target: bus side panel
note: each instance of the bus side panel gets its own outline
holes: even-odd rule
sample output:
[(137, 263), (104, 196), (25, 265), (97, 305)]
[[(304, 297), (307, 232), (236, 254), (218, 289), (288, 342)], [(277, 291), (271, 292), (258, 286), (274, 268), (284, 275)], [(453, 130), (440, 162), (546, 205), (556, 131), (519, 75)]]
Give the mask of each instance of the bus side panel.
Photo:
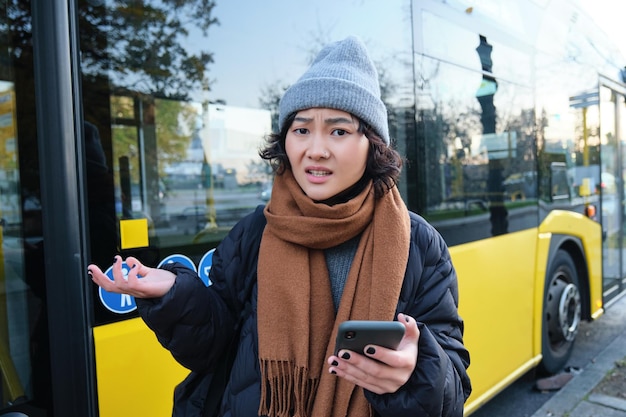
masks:
[(459, 278), (460, 313), (465, 323), (464, 341), (471, 355), (471, 364), (468, 371), (472, 380), (473, 392), (467, 403), (467, 411), (472, 410), (486, 401), (536, 363), (532, 337), (534, 324), (534, 289), (536, 241), (536, 228), (452, 247), (450, 251)]
[(534, 323), (532, 336), (533, 340), (533, 351), (534, 355), (541, 357), (542, 351), (542, 333), (543, 311), (543, 304), (546, 276), (550, 253), (550, 245), (552, 234), (545, 232), (538, 232), (536, 236), (537, 238), (537, 246), (535, 262), (535, 276), (534, 299), (534, 312), (533, 319)]
[[(582, 242), (584, 251), (586, 256), (586, 262), (589, 275), (590, 304), (589, 309), (592, 318), (598, 318), (603, 312), (602, 277), (602, 233), (600, 224), (588, 218), (581, 214), (569, 211), (552, 210), (544, 220), (539, 227), (539, 235), (548, 234), (562, 234), (577, 237)], [(547, 263), (537, 265), (542, 268), (544, 277)], [(541, 288), (542, 293), (541, 296), (543, 299), (543, 288)], [(538, 268), (538, 273), (541, 272)]]
[(93, 328), (95, 348), (98, 395), (100, 417), (142, 416), (161, 417), (171, 417), (174, 387), (188, 375), (189, 371), (177, 363), (168, 351), (159, 344), (154, 334), (140, 318), (136, 318)]

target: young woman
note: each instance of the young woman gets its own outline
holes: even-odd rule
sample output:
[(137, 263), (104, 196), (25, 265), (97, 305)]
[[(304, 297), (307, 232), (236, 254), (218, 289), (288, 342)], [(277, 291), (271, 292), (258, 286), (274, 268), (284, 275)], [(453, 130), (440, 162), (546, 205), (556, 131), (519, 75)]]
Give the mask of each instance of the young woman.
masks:
[[(215, 372), (230, 350), (235, 353), (218, 416), (241, 416), (460, 416), (471, 389), (466, 371), (470, 357), (462, 342), (463, 324), (458, 314), (457, 278), (444, 241), (424, 219), (406, 209), (396, 186), (403, 160), (390, 145), (386, 108), (382, 104), (376, 70), (363, 44), (353, 36), (325, 47), (304, 75), (287, 90), (280, 104), (280, 132), (271, 136), (260, 156), (271, 163), (276, 173), (270, 202), (239, 222), (215, 251), (210, 276), (213, 285), (205, 287), (193, 271), (177, 264), (152, 269), (131, 256), (125, 262), (132, 267), (126, 281), (122, 276), (120, 256), (113, 266), (114, 281), (110, 281), (95, 264), (88, 267), (95, 283), (110, 291), (135, 295), (141, 317), (182, 365), (199, 372)], [(368, 344), (362, 352), (343, 350), (333, 354), (338, 325), (345, 320), (398, 320), (405, 328), (405, 335), (396, 350)]]

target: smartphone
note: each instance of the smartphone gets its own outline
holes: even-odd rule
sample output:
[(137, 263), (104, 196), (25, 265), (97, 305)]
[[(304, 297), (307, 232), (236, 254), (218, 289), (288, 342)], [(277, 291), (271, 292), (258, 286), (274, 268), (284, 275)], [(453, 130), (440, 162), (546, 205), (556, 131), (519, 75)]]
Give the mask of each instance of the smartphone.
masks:
[(405, 332), (405, 328), (403, 324), (397, 321), (379, 321), (357, 320), (343, 321), (339, 326), (336, 340), (335, 355), (342, 349), (347, 349), (358, 353), (363, 354), (366, 346), (371, 344), (396, 350)]

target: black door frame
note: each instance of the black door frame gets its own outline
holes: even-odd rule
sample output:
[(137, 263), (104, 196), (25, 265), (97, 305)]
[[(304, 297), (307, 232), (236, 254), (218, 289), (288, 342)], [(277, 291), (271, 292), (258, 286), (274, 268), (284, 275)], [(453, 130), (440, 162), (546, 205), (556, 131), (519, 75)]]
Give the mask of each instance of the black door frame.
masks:
[(50, 348), (53, 407), (55, 416), (81, 417), (98, 415), (95, 381), (93, 340), (90, 327), (92, 311), (88, 285), (93, 285), (86, 275), (86, 232), (84, 186), (84, 156), (83, 129), (80, 81), (77, 0), (32, 0), (36, 106), (43, 216), (43, 228)]

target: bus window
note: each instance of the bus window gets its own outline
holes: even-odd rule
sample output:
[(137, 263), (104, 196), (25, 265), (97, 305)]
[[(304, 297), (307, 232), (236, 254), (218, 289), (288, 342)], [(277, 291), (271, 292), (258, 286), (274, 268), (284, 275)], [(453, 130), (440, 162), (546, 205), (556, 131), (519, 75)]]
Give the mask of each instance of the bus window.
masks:
[[(448, 243), (453, 245), (505, 234), (537, 226), (538, 217), (535, 205), (537, 199), (535, 145), (533, 134), (534, 116), (530, 79), (527, 74), (520, 74), (519, 68), (531, 62), (524, 48), (516, 49), (480, 34), (473, 34), (464, 28), (424, 11), (422, 29), (426, 56), (420, 57), (418, 77), (427, 77), (422, 94), (436, 106), (420, 110), (418, 143), (423, 143), (420, 151), (426, 157), (416, 158), (418, 168), (409, 167), (408, 172), (422, 177), (425, 191), (422, 201), (415, 201), (420, 212), (437, 227)], [(444, 57), (445, 61), (433, 60), (430, 55)]]
[(553, 200), (570, 199), (571, 195), (570, 187), (570, 183), (569, 179), (567, 175), (567, 171), (566, 167), (564, 163), (559, 163), (553, 162), (550, 166), (550, 183), (551, 197)]
[[(29, 1), (2, 8), (0, 15), (0, 78), (0, 413), (17, 403), (28, 401), (36, 412), (48, 409), (52, 403), (48, 332), (44, 259), (44, 239), (42, 229), (42, 208), (37, 149), (37, 127), (35, 108), (33, 60), (30, 26), (31, 18)], [(19, 14), (21, 21), (14, 20)]]

